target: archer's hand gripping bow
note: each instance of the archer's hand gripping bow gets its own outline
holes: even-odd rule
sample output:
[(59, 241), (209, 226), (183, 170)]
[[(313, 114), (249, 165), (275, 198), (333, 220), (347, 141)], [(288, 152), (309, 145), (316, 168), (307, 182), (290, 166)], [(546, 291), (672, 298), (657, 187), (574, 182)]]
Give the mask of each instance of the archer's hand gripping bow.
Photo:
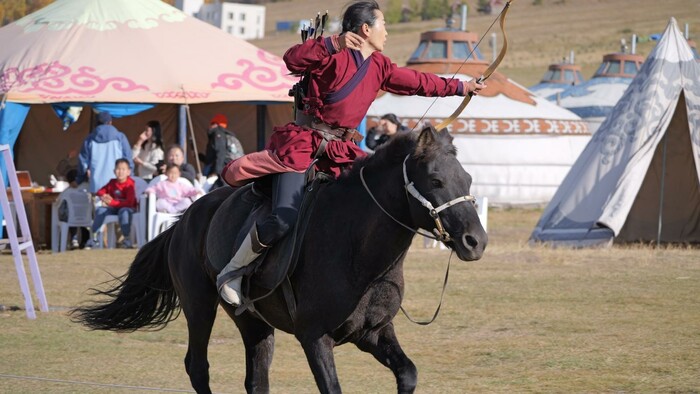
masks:
[[(508, 45), (507, 36), (505, 30), (505, 19), (511, 4), (514, 0), (509, 0), (505, 5), (498, 18), (504, 42), (501, 50), (497, 58), (493, 61), (482, 75), (475, 81), (480, 84), (487, 80), (501, 63), (507, 51)], [(473, 94), (471, 91), (463, 100), (459, 107), (450, 116), (435, 127), (436, 130), (440, 130), (445, 128), (451, 124), (463, 111), (471, 100)]]

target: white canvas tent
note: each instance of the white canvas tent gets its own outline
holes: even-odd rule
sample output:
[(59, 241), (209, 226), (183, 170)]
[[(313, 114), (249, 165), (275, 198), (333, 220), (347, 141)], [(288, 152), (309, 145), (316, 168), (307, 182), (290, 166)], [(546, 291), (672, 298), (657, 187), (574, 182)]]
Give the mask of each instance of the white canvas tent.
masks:
[[(458, 159), (473, 179), (472, 192), (476, 195), (488, 197), (490, 203), (501, 205), (518, 205), (541, 204), (549, 201), (567, 172), (590, 138), (585, 122), (575, 114), (532, 93), (514, 81), (499, 73), (495, 73), (487, 83), (487, 91), (471, 101), (469, 105), (448, 128), (458, 149)], [(386, 93), (376, 100), (368, 109), (368, 126), (375, 125), (383, 114), (394, 113), (409, 128), (419, 128), (425, 122), (437, 124), (450, 115), (461, 103), (462, 97), (433, 98), (417, 96), (402, 96)], [(480, 75), (487, 66), (483, 64), (471, 67), (464, 66), (468, 73), (455, 75), (455, 79), (468, 80)], [(440, 74), (448, 79), (454, 75)]]
[(675, 19), (671, 19), (661, 39), (610, 115), (602, 124), (568, 174), (545, 210), (531, 236), (532, 241), (578, 246), (609, 245), (614, 241), (681, 242), (693, 243), (700, 242), (700, 65), (694, 61), (690, 48), (677, 26)]

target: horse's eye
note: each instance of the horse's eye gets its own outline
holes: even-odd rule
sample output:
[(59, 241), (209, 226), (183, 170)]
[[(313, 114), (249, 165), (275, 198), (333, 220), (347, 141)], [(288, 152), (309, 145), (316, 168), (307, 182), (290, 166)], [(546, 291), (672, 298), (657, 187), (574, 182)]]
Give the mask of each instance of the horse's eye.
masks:
[(441, 180), (437, 179), (432, 179), (431, 182), (433, 187), (438, 188), (442, 188), (443, 184)]

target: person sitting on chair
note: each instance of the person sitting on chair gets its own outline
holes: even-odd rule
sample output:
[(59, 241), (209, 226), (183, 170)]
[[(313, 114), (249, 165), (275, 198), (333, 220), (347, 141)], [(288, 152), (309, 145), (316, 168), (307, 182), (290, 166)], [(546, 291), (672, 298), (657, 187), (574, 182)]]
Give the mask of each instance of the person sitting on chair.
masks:
[(128, 159), (116, 159), (114, 171), (116, 178), (112, 179), (104, 186), (97, 191), (96, 195), (104, 205), (96, 208), (92, 226), (93, 237), (86, 246), (86, 248), (95, 246), (99, 243), (96, 234), (103, 224), (107, 215), (118, 215), (120, 227), (124, 238), (122, 245), (123, 248), (132, 248), (132, 243), (130, 237), (132, 216), (136, 208), (137, 203), (134, 180), (130, 177), (131, 171)]
[(166, 173), (167, 178), (150, 187), (146, 189), (146, 193), (155, 193), (156, 199), (156, 209), (158, 212), (171, 213), (173, 214), (183, 212), (192, 204), (192, 197), (196, 197), (201, 191), (193, 186), (189, 186), (184, 183), (179, 181), (180, 177), (180, 169), (178, 165), (171, 164), (167, 166)]
[(356, 128), (381, 89), (398, 95), (447, 96), (477, 94), (485, 85), (470, 81), (443, 78), (436, 75), (398, 66), (382, 53), (387, 38), (384, 17), (376, 1), (358, 1), (349, 5), (343, 15), (342, 34), (307, 40), (290, 48), (283, 57), (288, 70), (304, 78), (294, 88), (303, 90), (302, 94), (295, 95), (296, 121), (275, 129), (266, 150), (249, 154), (229, 163), (222, 172), (222, 178), (232, 186), (239, 186), (265, 175), (272, 175), (272, 213), (266, 218), (254, 224), (241, 245), (217, 277), (217, 284), (221, 298), (229, 304), (237, 305), (241, 303), (241, 279), (237, 271), (255, 260), (264, 250), (278, 241), (295, 226), (305, 183), (305, 171), (318, 158), (315, 169), (337, 176), (356, 159), (367, 155), (356, 143), (362, 139)]
[(168, 150), (165, 157), (165, 161), (159, 164), (159, 170), (158, 175), (165, 174), (167, 166), (173, 164), (179, 166), (182, 177), (188, 180), (193, 184), (194, 184), (197, 173), (194, 167), (190, 164), (185, 162), (184, 150), (178, 145), (172, 145)]
[[(70, 186), (59, 194), (58, 199), (61, 203), (58, 208), (58, 220), (64, 222), (68, 221), (69, 215), (69, 208), (66, 200), (70, 194), (86, 194), (89, 186), (87, 182), (83, 182), (79, 186), (76, 182), (77, 174), (77, 169), (71, 169), (66, 174), (65, 178), (69, 185)], [(71, 241), (70, 245), (71, 249), (84, 249), (90, 237), (88, 229), (84, 227), (68, 227), (68, 237)], [(80, 237), (78, 237), (78, 231), (80, 228)]]
[(132, 148), (133, 160), (136, 167), (136, 175), (146, 180), (151, 180), (158, 170), (157, 164), (164, 159), (161, 126), (159, 121), (152, 120), (147, 122), (146, 126), (143, 132), (139, 134), (139, 138)]

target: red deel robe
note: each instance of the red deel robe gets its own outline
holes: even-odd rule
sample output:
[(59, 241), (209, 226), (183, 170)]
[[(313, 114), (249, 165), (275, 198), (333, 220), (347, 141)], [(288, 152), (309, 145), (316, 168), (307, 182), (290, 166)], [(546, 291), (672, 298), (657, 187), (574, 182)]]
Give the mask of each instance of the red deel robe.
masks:
[[(311, 107), (304, 112), (334, 127), (357, 128), (380, 90), (400, 95), (440, 96), (463, 95), (463, 83), (457, 79), (450, 80), (435, 75), (397, 66), (378, 50), (367, 59), (363, 59), (359, 51), (348, 49), (335, 52), (330, 37), (322, 37), (291, 47), (282, 57), (291, 73), (300, 74), (310, 71), (309, 90), (305, 102)], [(280, 171), (304, 172), (311, 163), (322, 137), (309, 129), (291, 123), (284, 126), (276, 127), (267, 147), (268, 152), (259, 152), (242, 160), (231, 162), (223, 172), (225, 181), (233, 185), (240, 185), (253, 176), (260, 176), (270, 172), (270, 167), (276, 167)], [(343, 167), (366, 154), (352, 141), (329, 141), (326, 147), (327, 159), (321, 160), (317, 166), (320, 170), (339, 175)], [(347, 96), (337, 102), (329, 103), (328, 98), (348, 83), (363, 62), (369, 62), (366, 74)], [(253, 169), (256, 162), (260, 163), (259, 170)], [(270, 158), (278, 163), (269, 163)]]

